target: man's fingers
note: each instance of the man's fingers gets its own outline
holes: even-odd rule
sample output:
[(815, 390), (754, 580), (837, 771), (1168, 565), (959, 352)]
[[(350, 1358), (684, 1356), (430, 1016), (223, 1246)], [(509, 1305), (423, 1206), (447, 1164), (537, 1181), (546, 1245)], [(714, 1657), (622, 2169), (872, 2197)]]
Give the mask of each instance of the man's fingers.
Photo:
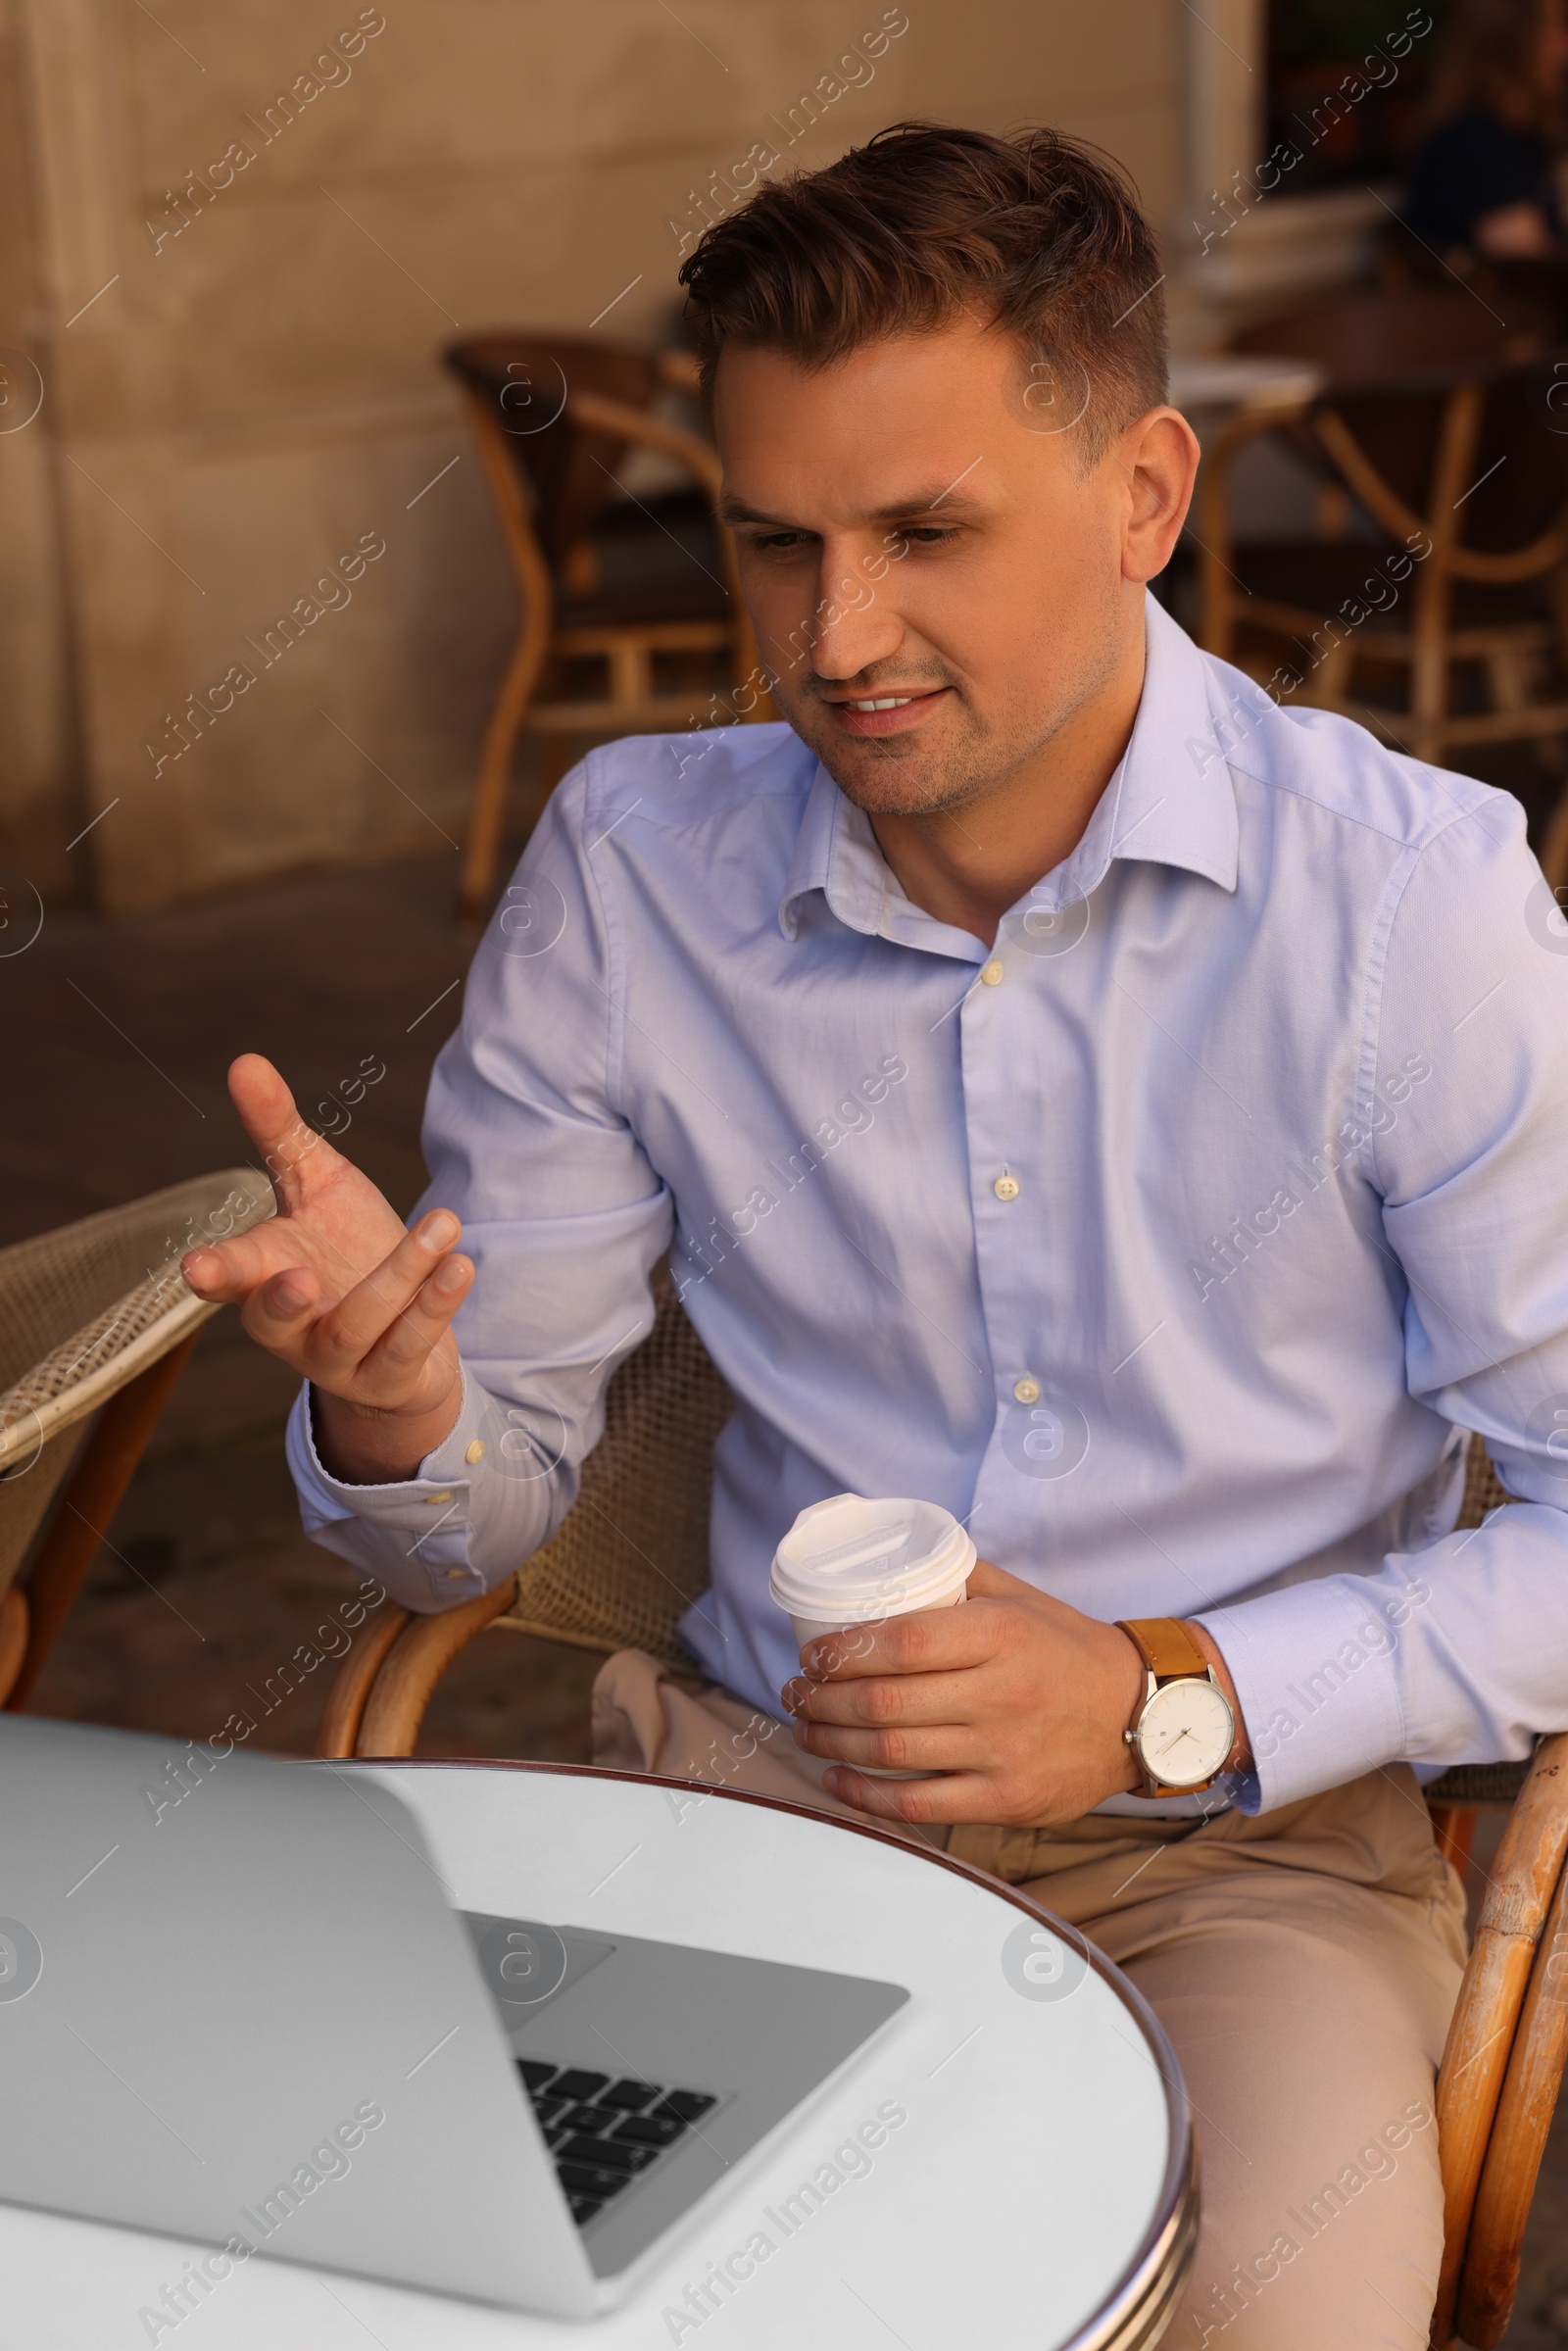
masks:
[(969, 1598), (986, 1597), (1036, 1599), (1039, 1595), (1036, 1588), (983, 1559), (978, 1558), (965, 1587)]
[(290, 1352), (314, 1319), (319, 1314), (324, 1295), (319, 1278), (311, 1267), (297, 1266), (281, 1269), (250, 1293), (241, 1308), (241, 1321), (248, 1334), (265, 1348), (279, 1353)]
[(875, 1818), (908, 1825), (959, 1822), (993, 1823), (1000, 1814), (995, 1783), (983, 1773), (964, 1771), (907, 1781), (892, 1781), (872, 1779), (843, 1765), (824, 1774), (823, 1785), (826, 1793)]
[(973, 1723), (986, 1703), (986, 1688), (977, 1689), (972, 1668), (866, 1678), (818, 1681), (801, 1675), (785, 1685), (781, 1693), (788, 1712), (798, 1720), (873, 1729)]
[(949, 1722), (935, 1728), (887, 1731), (838, 1727), (811, 1722), (795, 1725), (795, 1745), (817, 1757), (858, 1767), (873, 1765), (900, 1771), (945, 1773), (976, 1767), (986, 1760), (974, 1731)]
[(286, 1209), (296, 1202), (298, 1169), (313, 1152), (323, 1151), (335, 1158), (331, 1147), (301, 1118), (290, 1090), (274, 1066), (261, 1054), (249, 1053), (238, 1056), (226, 1073), (231, 1100)]
[(234, 1059), (226, 1075), (231, 1099), (252, 1142), (264, 1154), (284, 1139), (299, 1122), (299, 1114), (290, 1090), (273, 1064), (260, 1053), (244, 1053)]
[(462, 1233), (459, 1219), (445, 1208), (429, 1211), (375, 1269), (353, 1288), (320, 1323), (313, 1337), (313, 1347), (326, 1359), (346, 1365), (360, 1363), (406, 1311)]
[(181, 1270), (188, 1285), (200, 1297), (212, 1302), (226, 1303), (244, 1300), (275, 1270), (269, 1244), (251, 1234), (222, 1242), (197, 1248), (181, 1258)]
[(245, 1329), (263, 1347), (285, 1356), (331, 1393), (348, 1393), (348, 1382), (385, 1389), (388, 1402), (400, 1400), (409, 1379), (443, 1336), (473, 1280), (472, 1261), (448, 1253), (462, 1227), (451, 1211), (437, 1209), (422, 1218), (376, 1268), (335, 1304), (328, 1285), (313, 1264), (277, 1262), (296, 1227), (287, 1219), (272, 1219), (248, 1236), (191, 1251), (181, 1263), (186, 1279), (199, 1296), (216, 1302), (239, 1302)]
[(878, 1623), (852, 1626), (810, 1641), (801, 1652), (803, 1672), (811, 1680), (843, 1680), (893, 1673), (902, 1674), (957, 1669), (981, 1663), (995, 1653), (1002, 1636), (997, 1608), (983, 1600), (891, 1617)]
[(475, 1273), (472, 1261), (462, 1255), (447, 1255), (415, 1296), (408, 1307), (393, 1321), (363, 1361), (362, 1370), (371, 1389), (384, 1373), (405, 1377), (420, 1364), (447, 1332), (455, 1314), (470, 1288)]

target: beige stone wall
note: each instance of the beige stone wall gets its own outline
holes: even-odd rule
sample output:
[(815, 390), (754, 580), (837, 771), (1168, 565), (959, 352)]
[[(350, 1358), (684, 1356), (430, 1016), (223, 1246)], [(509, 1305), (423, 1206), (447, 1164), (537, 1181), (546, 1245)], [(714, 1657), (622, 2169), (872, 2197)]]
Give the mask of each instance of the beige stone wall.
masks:
[[(33, 424), (0, 436), (0, 854), (51, 894), (85, 886), (115, 908), (152, 904), (316, 861), (399, 854), (458, 836), (479, 735), (515, 614), (500, 543), (438, 348), (457, 332), (515, 324), (644, 338), (672, 305), (680, 227), (759, 140), (818, 164), (887, 121), (917, 113), (993, 127), (1047, 119), (1098, 139), (1127, 161), (1162, 224), (1180, 201), (1179, 0), (909, 0), (886, 13), (870, 0), (0, 0), (0, 192), (17, 231), (0, 269), (0, 337), (40, 368), (46, 397)], [(802, 92), (843, 89), (797, 137)], [(299, 639), (270, 656), (268, 630), (293, 609)]]

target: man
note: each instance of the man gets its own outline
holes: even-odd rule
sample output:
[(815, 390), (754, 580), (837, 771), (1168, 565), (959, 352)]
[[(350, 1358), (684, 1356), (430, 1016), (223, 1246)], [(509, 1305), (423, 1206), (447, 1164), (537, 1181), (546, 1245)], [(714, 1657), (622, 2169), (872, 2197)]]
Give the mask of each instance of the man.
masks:
[[(556, 794), (470, 974), (463, 1025), (435, 1068), (425, 1133), (431, 1202), (412, 1228), (308, 1129), (268, 1064), (236, 1063), (233, 1094), (280, 1187), (278, 1220), (186, 1261), (191, 1280), (310, 1379), (289, 1441), (309, 1525), (417, 1609), (451, 1606), (507, 1575), (561, 1522), (613, 1368), (651, 1327), (649, 1272), (667, 1251), (686, 1308), (739, 1400), (716, 1450), (711, 1591), (683, 1627), (711, 1683), (694, 1697), (628, 1653), (601, 1674), (595, 1724), (605, 1759), (771, 1788), (888, 1821), (1028, 1886), (1129, 1969), (1173, 2035), (1204, 2137), (1205, 2228), (1174, 2341), (1405, 2347), (1426, 2331), (1442, 2240), (1432, 2079), (1462, 1965), (1462, 1903), (1435, 1850), (1412, 1766), (1527, 1753), (1533, 1732), (1568, 1724), (1561, 1105), (1568, 1093), (1568, 942), (1510, 798), (1387, 753), (1353, 724), (1274, 701), (1194, 646), (1147, 594), (1182, 525), (1199, 453), (1165, 392), (1159, 271), (1150, 233), (1115, 172), (1074, 142), (908, 126), (753, 202), (709, 234), (685, 271), (757, 640), (787, 721), (595, 751)], [(838, 1491), (926, 1496), (969, 1523), (983, 1553), (965, 1606), (798, 1655), (766, 1590), (770, 1552), (801, 1507)], [(1481, 1429), (1521, 1506), (1455, 1538), (1463, 1428)], [(1151, 1662), (1203, 1716), (1196, 1764), (1150, 1773)], [(870, 1780), (867, 1763), (939, 1776)]]

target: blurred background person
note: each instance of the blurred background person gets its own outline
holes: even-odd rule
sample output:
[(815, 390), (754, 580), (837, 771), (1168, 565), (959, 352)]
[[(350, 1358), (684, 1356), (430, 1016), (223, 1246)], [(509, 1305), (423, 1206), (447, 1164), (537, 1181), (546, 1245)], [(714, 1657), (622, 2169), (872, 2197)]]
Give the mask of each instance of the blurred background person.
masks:
[(1540, 258), (1567, 252), (1553, 168), (1560, 147), (1564, 78), (1568, 72), (1568, 27), (1562, 0), (1457, 0), (1447, 25), (1428, 107), (1429, 133), (1410, 170), (1408, 220), (1416, 234), (1441, 252), (1463, 246), (1488, 259)]

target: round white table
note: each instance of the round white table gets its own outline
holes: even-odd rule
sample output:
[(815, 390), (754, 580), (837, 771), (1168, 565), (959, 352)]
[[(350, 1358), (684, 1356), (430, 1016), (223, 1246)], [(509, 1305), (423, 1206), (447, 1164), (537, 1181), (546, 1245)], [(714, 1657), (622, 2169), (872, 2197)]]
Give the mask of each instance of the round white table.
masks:
[[(1197, 2229), (1196, 2170), (1186, 2092), (1162, 2031), (1123, 1977), (993, 1880), (887, 1835), (737, 1792), (567, 1767), (414, 1761), (345, 1767), (384, 1772), (420, 1819), (451, 1892), (464, 1908), (535, 1917), (894, 1980), (912, 1994), (898, 2016), (671, 2236), (668, 2259), (639, 2295), (585, 2327), (261, 2258), (237, 2270), (185, 2321), (155, 2337), (186, 2351), (507, 2351), (579, 2343), (803, 2351), (949, 2351), (960, 2344), (1055, 2351), (1133, 2351), (1160, 2336)], [(151, 2339), (139, 2313), (200, 2249), (173, 2239), (0, 2205), (0, 2275), (7, 2341), (33, 2351), (129, 2351)], [(889, 2106), (904, 2111), (861, 2175), (848, 2177), (785, 2235), (768, 2218), (870, 2118)], [(742, 2280), (704, 2312), (686, 2291), (760, 2232), (775, 2240), (767, 2259), (737, 2263)], [(462, 2146), (431, 2149), (431, 2161), (462, 2165)]]

